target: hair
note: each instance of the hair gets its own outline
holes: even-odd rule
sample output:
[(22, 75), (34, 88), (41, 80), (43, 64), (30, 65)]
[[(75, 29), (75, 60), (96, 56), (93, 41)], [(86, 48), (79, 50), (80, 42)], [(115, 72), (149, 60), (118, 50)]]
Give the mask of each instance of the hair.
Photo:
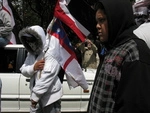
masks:
[(100, 10), (104, 10), (103, 11), (106, 15), (105, 10), (105, 9), (102, 3), (100, 2), (96, 2), (94, 5), (94, 10), (95, 12), (100, 9)]

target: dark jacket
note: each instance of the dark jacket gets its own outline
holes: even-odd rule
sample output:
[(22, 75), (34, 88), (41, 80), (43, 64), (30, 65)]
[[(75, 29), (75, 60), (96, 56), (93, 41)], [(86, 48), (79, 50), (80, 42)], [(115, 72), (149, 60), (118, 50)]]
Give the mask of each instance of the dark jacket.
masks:
[(103, 61), (100, 62), (100, 65), (97, 71), (96, 77), (94, 83), (93, 89), (91, 95), (88, 109), (88, 113), (150, 113), (150, 56), (150, 51), (148, 47), (144, 41), (136, 37), (133, 33), (133, 31), (136, 27), (134, 20), (133, 14), (132, 7), (131, 3), (127, 0), (99, 0), (103, 5), (105, 9), (107, 17), (109, 35), (107, 43), (104, 43), (104, 45), (108, 50), (105, 55)]

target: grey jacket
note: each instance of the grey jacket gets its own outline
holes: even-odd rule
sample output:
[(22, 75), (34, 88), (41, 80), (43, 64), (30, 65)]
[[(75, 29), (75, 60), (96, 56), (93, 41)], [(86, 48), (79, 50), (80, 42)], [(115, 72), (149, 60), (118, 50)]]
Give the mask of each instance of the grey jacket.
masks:
[(13, 27), (11, 24), (11, 17), (8, 12), (2, 9), (0, 9), (0, 37), (7, 38), (9, 41), (10, 39), (9, 35), (11, 35)]

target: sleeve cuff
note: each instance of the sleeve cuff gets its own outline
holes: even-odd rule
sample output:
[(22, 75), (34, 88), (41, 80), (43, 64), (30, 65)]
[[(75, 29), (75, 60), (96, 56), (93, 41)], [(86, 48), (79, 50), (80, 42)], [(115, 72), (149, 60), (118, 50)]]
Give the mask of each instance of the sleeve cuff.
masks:
[(38, 94), (37, 96), (33, 91), (31, 95), (31, 100), (35, 100), (33, 101), (38, 102), (39, 100)]

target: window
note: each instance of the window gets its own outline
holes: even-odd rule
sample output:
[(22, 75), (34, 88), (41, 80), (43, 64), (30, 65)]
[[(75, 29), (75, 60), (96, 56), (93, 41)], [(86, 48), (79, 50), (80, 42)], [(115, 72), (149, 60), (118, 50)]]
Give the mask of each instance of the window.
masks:
[(8, 50), (10, 49), (6, 50), (8, 49), (3, 50), (5, 49), (0, 49), (1, 52), (0, 57), (0, 73), (10, 73), (15, 72), (16, 68), (16, 64), (17, 54), (17, 49), (13, 50)]

